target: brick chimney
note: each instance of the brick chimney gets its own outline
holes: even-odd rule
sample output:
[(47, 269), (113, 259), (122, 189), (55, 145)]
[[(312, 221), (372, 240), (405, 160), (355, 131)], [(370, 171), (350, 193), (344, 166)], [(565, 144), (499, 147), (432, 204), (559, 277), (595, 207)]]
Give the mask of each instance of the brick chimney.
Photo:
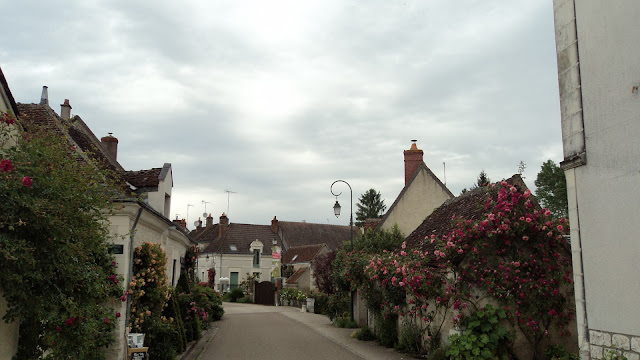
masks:
[(70, 119), (71, 111), (72, 108), (69, 102), (69, 99), (65, 99), (63, 104), (59, 105), (61, 106), (61, 110), (60, 115), (63, 119), (67, 120)]
[(43, 86), (40, 103), (40, 105), (47, 105), (49, 104), (48, 95), (48, 88), (47, 86)]
[(206, 218), (206, 227), (213, 226), (213, 218), (211, 214), (209, 214)]
[(117, 161), (117, 157), (118, 139), (114, 137), (112, 133), (108, 133), (108, 136), (106, 136), (101, 138), (101, 142), (103, 146), (114, 160)]
[(271, 222), (271, 229), (274, 234), (278, 234), (279, 230), (279, 222), (276, 217), (275, 215)]
[(180, 226), (185, 229), (186, 229), (186, 219), (177, 219), (177, 218), (173, 220), (173, 223)]
[(416, 144), (417, 140), (411, 140), (412, 144), (409, 150), (404, 150), (405, 175), (405, 187), (411, 179), (415, 174), (418, 168), (423, 162), (423, 151), (417, 148)]
[(222, 237), (224, 233), (228, 230), (229, 224), (229, 220), (226, 214), (224, 213), (223, 212), (219, 219), (219, 237)]
[(203, 223), (201, 219), (199, 218), (198, 217), (196, 229), (197, 232), (201, 230), (202, 228), (202, 223)]

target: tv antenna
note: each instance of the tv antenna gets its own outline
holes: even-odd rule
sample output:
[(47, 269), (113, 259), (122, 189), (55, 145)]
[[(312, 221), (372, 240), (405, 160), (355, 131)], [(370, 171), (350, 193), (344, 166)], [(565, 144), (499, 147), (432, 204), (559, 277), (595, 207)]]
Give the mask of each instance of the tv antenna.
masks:
[(446, 162), (443, 162), (444, 179), (444, 184), (446, 187)]
[(189, 220), (189, 207), (193, 207), (195, 205), (189, 204), (187, 204), (187, 213), (186, 220), (187, 224)]
[(207, 201), (202, 200), (202, 204), (204, 204), (205, 212), (203, 213), (203, 217), (207, 218), (208, 216), (208, 214), (206, 210), (206, 206), (208, 203), (212, 203)]
[(229, 190), (224, 190), (224, 192), (226, 192), (228, 196), (228, 200), (227, 215), (229, 215), (229, 202), (230, 194), (233, 193), (237, 193), (237, 192)]

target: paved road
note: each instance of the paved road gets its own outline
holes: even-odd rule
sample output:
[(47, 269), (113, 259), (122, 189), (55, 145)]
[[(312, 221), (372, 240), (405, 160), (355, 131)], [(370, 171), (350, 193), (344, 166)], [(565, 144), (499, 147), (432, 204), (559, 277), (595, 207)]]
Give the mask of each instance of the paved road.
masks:
[(332, 326), (326, 317), (308, 313), (302, 313), (297, 309), (289, 307), (270, 307), (258, 305), (224, 303), (225, 314), (222, 320), (214, 323), (217, 328), (212, 338), (202, 340), (209, 341), (202, 352), (197, 355), (197, 360), (229, 359), (286, 360), (290, 359), (319, 360), (329, 359), (336, 360), (385, 359), (393, 360), (409, 358), (370, 342), (361, 342), (349, 337), (351, 329), (338, 329)]

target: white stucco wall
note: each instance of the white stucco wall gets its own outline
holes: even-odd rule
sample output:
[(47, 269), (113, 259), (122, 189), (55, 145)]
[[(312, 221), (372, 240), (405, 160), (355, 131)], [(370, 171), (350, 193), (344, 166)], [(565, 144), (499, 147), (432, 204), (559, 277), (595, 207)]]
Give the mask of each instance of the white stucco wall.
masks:
[[(10, 360), (17, 351), (18, 341), (18, 337), (19, 325), (18, 321), (8, 324), (1, 320), (0, 321), (0, 360)], [(4, 316), (6, 312), (7, 308), (7, 304), (5, 299), (0, 295), (0, 318)]]
[[(633, 300), (640, 298), (640, 232), (635, 224), (640, 217), (640, 101), (640, 89), (634, 90), (633, 86), (640, 86), (640, 48), (637, 43), (640, 38), (640, 2), (633, 0), (610, 2), (591, 0), (555, 0), (557, 44), (565, 159), (569, 157), (579, 142), (573, 141), (572, 136), (578, 133), (580, 114), (584, 127), (584, 147), (586, 151), (586, 164), (566, 169), (574, 254), (574, 263), (582, 261), (586, 315), (584, 322), (588, 329), (626, 335), (640, 336), (640, 310)], [(577, 35), (577, 53), (566, 52), (572, 45), (569, 41)], [(598, 348), (592, 346), (591, 355), (598, 359)], [(576, 284), (577, 301), (582, 289), (581, 284)], [(579, 71), (569, 68), (573, 61)], [(575, 22), (570, 18), (575, 8)], [(626, 351), (630, 349), (627, 341)]]
[[(172, 171), (170, 170), (166, 176), (164, 180), (159, 181), (158, 190), (154, 192), (148, 192), (148, 204), (154, 209), (162, 214), (169, 219), (170, 215), (170, 199), (172, 192), (173, 181), (172, 178)], [(165, 202), (165, 198), (167, 196), (169, 197), (169, 201)]]
[(397, 224), (400, 231), (406, 236), (410, 235), (424, 220), (434, 210), (451, 197), (440, 185), (437, 181), (430, 176), (426, 170), (421, 170), (402, 197), (391, 211), (382, 225), (381, 223), (381, 228), (388, 230)]

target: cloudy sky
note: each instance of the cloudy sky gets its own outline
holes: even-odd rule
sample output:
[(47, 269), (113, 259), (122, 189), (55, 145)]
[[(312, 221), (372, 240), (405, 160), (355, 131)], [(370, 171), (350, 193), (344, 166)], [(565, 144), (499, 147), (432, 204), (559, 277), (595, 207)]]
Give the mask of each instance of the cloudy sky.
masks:
[[(140, 170), (172, 163), (174, 179), (172, 217), (187, 218), (190, 227), (205, 210), (217, 217), (228, 210), (231, 222), (266, 224), (275, 216), (282, 220), (348, 225), (348, 215), (335, 219), (332, 208), (335, 199), (328, 190), (333, 180), (344, 179), (353, 187), (354, 203), (369, 188), (378, 189), (389, 206), (404, 186), (403, 153), (416, 138), (426, 163), (443, 182), (446, 162), (446, 184), (455, 195), (472, 184), (483, 168), (494, 182), (517, 172), (520, 160), (526, 162), (525, 181), (531, 187), (544, 160), (560, 161), (562, 153), (552, 0), (344, 0), (266, 1), (196, 0), (174, 1), (90, 0), (76, 1), (0, 0), (5, 15), (0, 23), (0, 64), (17, 102), (38, 103), (42, 85), (48, 85), (51, 106), (57, 111), (65, 98), (70, 100), (73, 114), (80, 115), (99, 138), (112, 131), (119, 140), (118, 159), (126, 170)], [(349, 187), (338, 183), (335, 190), (346, 192), (339, 199), (348, 213)]]

